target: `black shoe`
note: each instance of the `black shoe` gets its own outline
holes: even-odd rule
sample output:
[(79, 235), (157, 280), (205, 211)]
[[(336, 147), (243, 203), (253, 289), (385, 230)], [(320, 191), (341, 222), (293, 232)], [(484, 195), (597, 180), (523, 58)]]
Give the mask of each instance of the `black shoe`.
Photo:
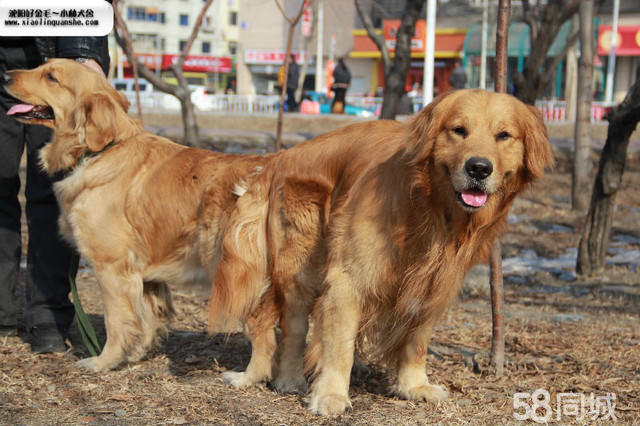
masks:
[(31, 351), (39, 354), (57, 352), (63, 352), (67, 350), (64, 336), (60, 334), (60, 332), (55, 325), (44, 325), (40, 326), (34, 326), (31, 330)]
[(17, 327), (15, 326), (10, 326), (0, 325), (0, 337), (5, 337), (16, 336), (17, 334)]

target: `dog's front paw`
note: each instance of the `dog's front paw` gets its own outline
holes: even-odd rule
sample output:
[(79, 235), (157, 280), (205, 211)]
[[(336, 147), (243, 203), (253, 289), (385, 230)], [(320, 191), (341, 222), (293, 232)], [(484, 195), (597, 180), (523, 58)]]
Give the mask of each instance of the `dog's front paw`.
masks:
[(352, 407), (348, 396), (334, 393), (325, 395), (316, 395), (315, 393), (311, 395), (309, 405), (309, 410), (314, 414), (326, 416), (338, 415), (343, 413), (348, 408)]
[(448, 398), (448, 392), (441, 386), (429, 384), (428, 383), (406, 389), (398, 388), (396, 391), (397, 395), (408, 400), (419, 401), (425, 401), (438, 402)]
[(105, 357), (103, 352), (101, 355), (83, 359), (76, 362), (75, 367), (95, 372), (99, 372), (111, 370), (119, 366), (123, 361), (121, 358), (115, 358)]
[(250, 377), (244, 372), (227, 371), (222, 374), (224, 382), (233, 386), (237, 388), (241, 388), (251, 386), (258, 383)]
[(286, 394), (292, 394), (296, 393), (305, 394), (307, 387), (307, 383), (305, 378), (302, 374), (298, 376), (290, 377), (281, 376), (277, 377), (273, 383), (272, 382), (273, 386), (278, 392)]
[(98, 358), (99, 357), (95, 356), (93, 357), (87, 358), (80, 360), (75, 363), (75, 367), (78, 368), (95, 372), (104, 371), (102, 370), (104, 369), (99, 366)]

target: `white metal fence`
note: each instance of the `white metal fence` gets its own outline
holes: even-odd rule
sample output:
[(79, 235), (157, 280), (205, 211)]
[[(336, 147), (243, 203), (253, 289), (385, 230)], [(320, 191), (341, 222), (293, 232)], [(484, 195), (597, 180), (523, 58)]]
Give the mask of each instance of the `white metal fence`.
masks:
[[(566, 116), (567, 102), (563, 100), (549, 100), (545, 101), (536, 101), (536, 106), (541, 112), (546, 122), (563, 122), (568, 121), (568, 117)], [(604, 120), (604, 116), (608, 107), (613, 106), (604, 102), (593, 102), (591, 112), (591, 122), (599, 122)]]
[[(203, 113), (212, 112), (234, 114), (276, 114), (278, 109), (279, 95), (243, 95), (211, 94), (192, 92), (192, 100), (198, 112)], [(151, 113), (176, 112), (180, 110), (180, 105), (177, 99), (170, 95), (155, 91), (151, 93), (141, 93), (142, 108), (144, 113)], [(546, 101), (537, 101), (536, 106), (541, 112), (546, 122), (567, 122), (566, 109), (566, 101), (560, 100), (548, 100)], [(347, 104), (373, 111), (375, 115), (379, 114), (383, 99), (378, 97), (348, 96), (346, 100)], [(592, 102), (592, 122), (602, 121), (608, 105), (602, 102)], [(422, 107), (422, 97), (412, 98), (413, 112), (418, 112)], [(131, 111), (136, 111), (136, 103), (135, 92), (125, 92), (131, 104)]]
[[(207, 94), (192, 92), (192, 100), (198, 112), (216, 112), (236, 114), (273, 114), (277, 113), (279, 96), (253, 95), (241, 95)], [(160, 92), (154, 92), (150, 94), (140, 94), (143, 113), (155, 113), (176, 112), (180, 110), (180, 104), (177, 98), (171, 95)], [(135, 92), (125, 92), (126, 95), (131, 105), (130, 111), (136, 111), (137, 106)]]

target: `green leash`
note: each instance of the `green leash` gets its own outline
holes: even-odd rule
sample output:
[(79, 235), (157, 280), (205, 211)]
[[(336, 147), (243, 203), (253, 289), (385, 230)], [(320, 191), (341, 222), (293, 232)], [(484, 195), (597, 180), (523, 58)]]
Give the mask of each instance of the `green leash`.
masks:
[(69, 272), (69, 279), (76, 316), (77, 323), (84, 343), (92, 356), (98, 356), (102, 350), (102, 347), (94, 329), (85, 313), (80, 300), (77, 289), (75, 279), (79, 264), (80, 256), (74, 253), (72, 257)]

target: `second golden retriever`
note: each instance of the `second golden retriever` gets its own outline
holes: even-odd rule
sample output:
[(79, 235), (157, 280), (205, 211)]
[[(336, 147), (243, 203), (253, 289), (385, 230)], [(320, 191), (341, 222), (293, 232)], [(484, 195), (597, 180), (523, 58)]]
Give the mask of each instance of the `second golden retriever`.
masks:
[(305, 358), (314, 378), (309, 399), (311, 412), (327, 415), (342, 413), (350, 404), (348, 395), (350, 372), (358, 342), (368, 341), (366, 347), (396, 371), (394, 393), (410, 400), (440, 400), (448, 394), (443, 388), (428, 382), (425, 366), (427, 349), (434, 325), (458, 291), (464, 276), (473, 264), (485, 261), (490, 247), (505, 227), (508, 211), (515, 198), (553, 162), (543, 120), (536, 111), (510, 96), (477, 90), (461, 90), (441, 96), (406, 123), (385, 121), (367, 122), (340, 129), (285, 151), (265, 166), (236, 205), (223, 241), (223, 249), (210, 304), (210, 327), (217, 329), (247, 323), (253, 349), (261, 354), (246, 372), (229, 372), (225, 379), (237, 386), (246, 386), (271, 376), (271, 357), (276, 351), (275, 325), (280, 318), (282, 337), (274, 387), (286, 392), (305, 388), (303, 361), (309, 314), (313, 307), (313, 333)]
[(41, 150), (42, 165), (49, 174), (64, 173), (65, 177), (53, 186), (61, 208), (60, 231), (90, 263), (98, 280), (104, 299), (107, 340), (101, 355), (79, 361), (79, 366), (97, 371), (111, 369), (125, 361), (141, 359), (173, 312), (168, 284), (201, 283), (210, 288), (218, 262), (221, 237), (228, 215), (236, 201), (235, 186), (257, 171), (267, 161), (265, 157), (217, 154), (206, 150), (188, 148), (147, 132), (127, 114), (128, 102), (96, 72), (71, 60), (51, 60), (36, 69), (10, 71), (6, 90), (25, 104), (14, 106), (8, 113), (25, 123), (45, 125), (54, 129), (54, 139)]

